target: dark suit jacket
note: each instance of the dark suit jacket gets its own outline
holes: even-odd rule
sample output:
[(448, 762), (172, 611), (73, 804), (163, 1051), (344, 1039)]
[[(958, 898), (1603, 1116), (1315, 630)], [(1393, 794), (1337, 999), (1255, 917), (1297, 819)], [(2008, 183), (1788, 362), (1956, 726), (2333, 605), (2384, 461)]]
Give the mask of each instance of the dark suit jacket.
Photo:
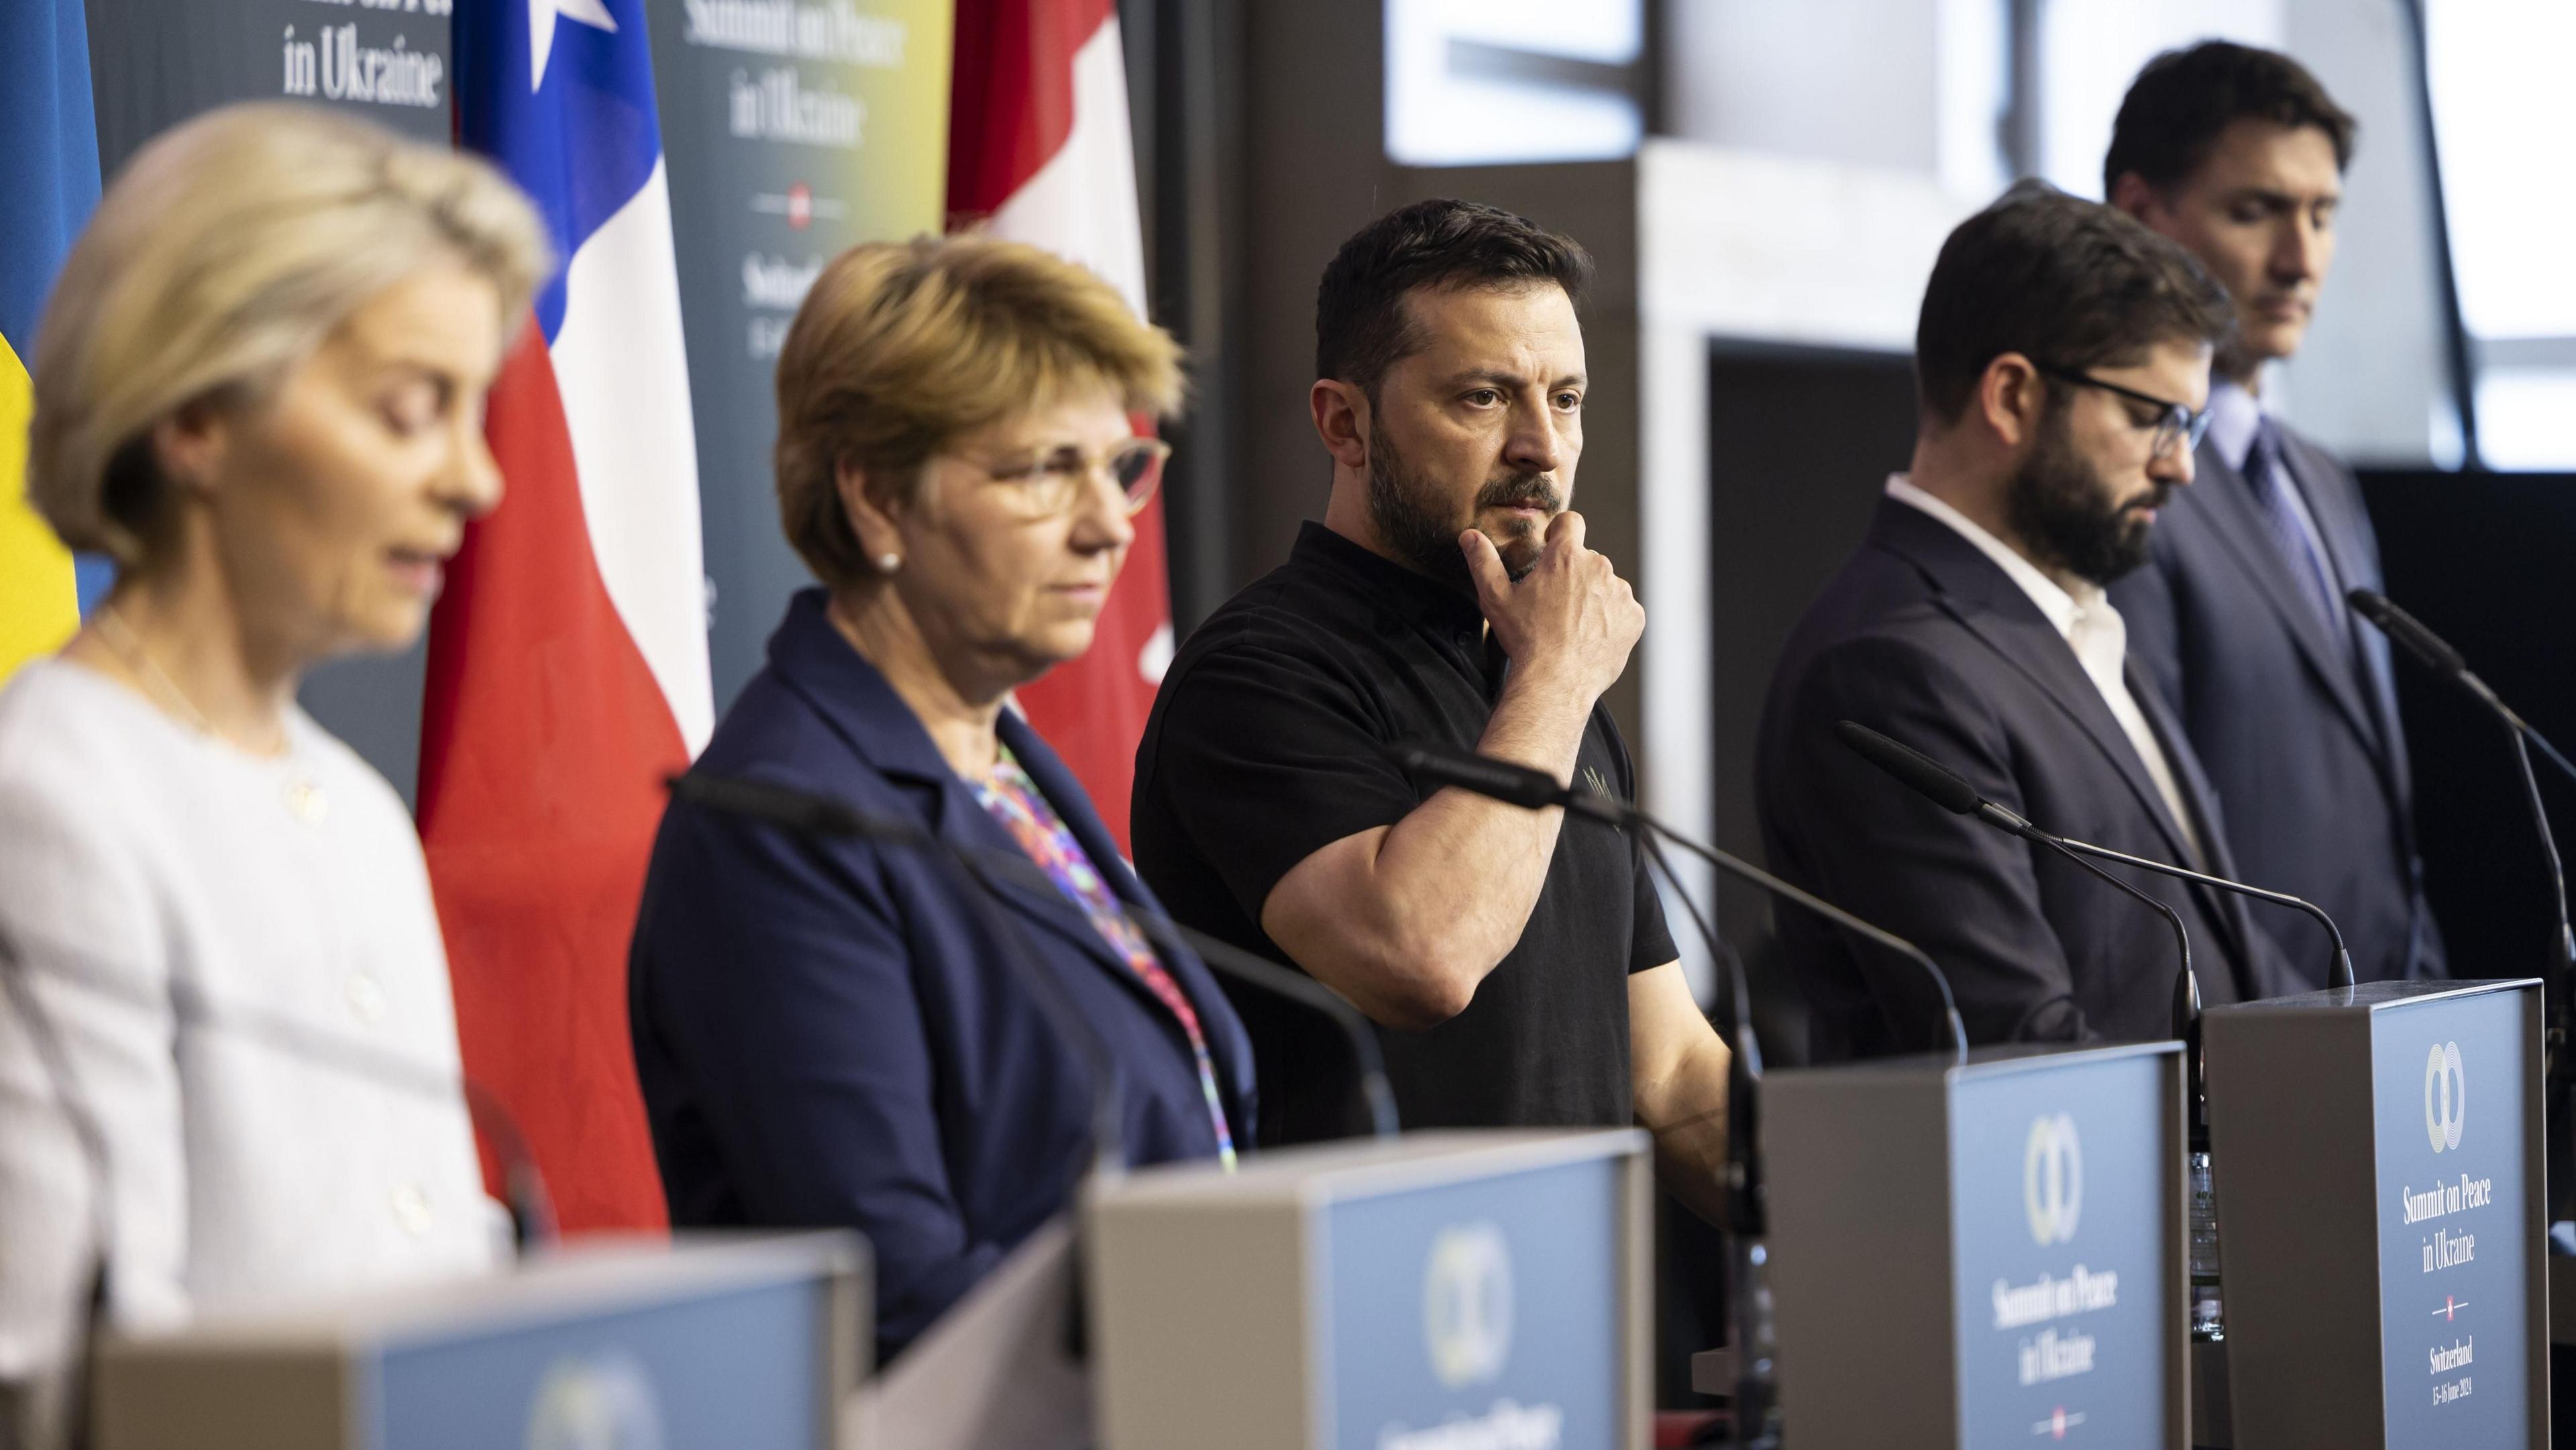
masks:
[[(1183, 1030), (1068, 898), (1041, 883), (1001, 883), (998, 936), (990, 902), (966, 899), (939, 862), (921, 851), (857, 840), (817, 842), (675, 801), (660, 826), (630, 957), (630, 1025), (640, 1080), (674, 1226), (850, 1226), (873, 1245), (879, 1357), (900, 1351), (1031, 1231), (1062, 1210), (1089, 1153), (1091, 1079), (1078, 1048), (1053, 1027), (1010, 953), (1027, 949), (1114, 1059), (1127, 1155), (1137, 1164), (1214, 1155), (1215, 1133)], [(968, 851), (1021, 853), (944, 761), (910, 709), (826, 621), (820, 590), (798, 596), (769, 646), (769, 662), (728, 713), (695, 770), (824, 792), (871, 812), (911, 820)], [(1127, 867), (1070, 772), (1025, 723), (1005, 710), (999, 733), (1123, 899), (1160, 911)], [(1246, 1145), (1253, 1117), (1251, 1052), (1235, 1015), (1199, 960), (1165, 958), (1204, 1026), (1234, 1140)]]
[[(2388, 641), (2356, 618), (2351, 641), (2332, 641), (2303, 598), (2245, 480), (2206, 441), (2196, 455), (2196, 481), (2171, 501), (2154, 531), (2151, 562), (2111, 591), (2129, 627), (2132, 655), (2178, 715), (2225, 806), (2236, 856), (2250, 881), (2311, 899), (2336, 918), (2362, 980), (2448, 975), (2444, 953), (2424, 896), (2412, 821), (2410, 771), (2393, 693)], [(2344, 588), (2382, 586), (2376, 541), (2354, 476), (2316, 446), (2283, 428), (2284, 453)], [(2309, 986), (2323, 986), (2330, 947), (2322, 930), (2302, 917), (2266, 922)]]
[[(2041, 851), (1977, 819), (1946, 813), (1847, 749), (1833, 727), (1851, 718), (1926, 753), (2047, 830), (2157, 860), (2188, 862), (2188, 844), (2170, 819), (2143, 763), (2064, 638), (2004, 570), (1943, 522), (1897, 500), (1881, 501), (1864, 545), (1828, 585), (1791, 638), (1774, 678), (1758, 743), (1757, 805), (1771, 865), (1785, 877), (1922, 946), (1947, 973), (1973, 1041), (2147, 1039), (2169, 1036), (2178, 957), (2169, 926), (2159, 915), (2052, 852)], [(1940, 1029), (1936, 995), (1917, 968), (1786, 905), (1774, 912), (1787, 958), (1811, 999), (1814, 1056), (1822, 1061), (1933, 1047)], [(2235, 897), (2136, 872), (2134, 882), (2183, 916), (2204, 1004), (2230, 1003), (2280, 991), (2287, 969)], [(2131, 689), (2159, 738), (2217, 875), (2233, 868), (2208, 790), (2185, 739), (2132, 668)]]

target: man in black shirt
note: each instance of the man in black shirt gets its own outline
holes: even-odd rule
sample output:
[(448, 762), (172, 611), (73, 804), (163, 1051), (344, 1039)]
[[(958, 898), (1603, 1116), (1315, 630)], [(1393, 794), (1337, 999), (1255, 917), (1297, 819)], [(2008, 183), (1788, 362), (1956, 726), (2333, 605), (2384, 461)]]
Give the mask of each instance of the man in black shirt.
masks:
[[(1324, 523), (1307, 523), (1288, 562), (1229, 601), (1184, 645), (1166, 676), (1139, 751), (1132, 828), (1139, 869), (1178, 918), (1303, 969), (1352, 1001), (1377, 1024), (1400, 1111), (1408, 1127), (1645, 1123), (1676, 1190), (1705, 1209), (1718, 1201), (1728, 1054), (1687, 990), (1654, 890), (1627, 836), (1412, 780), (1385, 755), (1391, 744), (1427, 738), (1517, 761), (1606, 796), (1633, 797), (1630, 757), (1599, 697), (1618, 678), (1643, 627), (1643, 611), (1567, 506), (1580, 452), (1585, 360), (1575, 303), (1591, 264), (1578, 245), (1490, 207), (1440, 200), (1397, 210), (1347, 241), (1319, 289), (1314, 423), (1334, 466)], [(1236, 999), (1257, 1048), (1263, 1142), (1306, 1141), (1351, 1129), (1349, 1055), (1308, 1010), (1241, 992)]]

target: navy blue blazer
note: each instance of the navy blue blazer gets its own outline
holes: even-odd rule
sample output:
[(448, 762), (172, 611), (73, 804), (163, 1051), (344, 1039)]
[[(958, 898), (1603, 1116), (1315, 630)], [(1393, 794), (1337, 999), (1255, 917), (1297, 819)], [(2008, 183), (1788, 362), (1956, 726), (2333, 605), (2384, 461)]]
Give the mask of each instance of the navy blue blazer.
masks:
[[(2388, 641), (2364, 622), (2350, 618), (2351, 639), (2333, 640), (2306, 602), (2243, 477), (2205, 441), (2196, 455), (2196, 481), (2170, 501), (2153, 532), (2150, 562), (2110, 591), (2128, 626), (2132, 654), (2176, 713), (2226, 807), (2236, 858), (2249, 881), (2311, 899), (2337, 919), (2361, 980), (2448, 975), (2440, 937), (2427, 904), (2412, 819), (2410, 769), (2393, 687)], [(2382, 587), (2377, 545), (2357, 483), (2347, 469), (2314, 445), (2283, 427), (2284, 455), (2344, 587)], [(2266, 922), (2309, 986), (2323, 986), (2329, 947), (2323, 931), (2302, 916)]]
[[(1785, 648), (1770, 689), (1757, 746), (1757, 808), (1769, 861), (1778, 873), (1922, 947), (1947, 973), (1972, 1041), (2150, 1039), (2168, 1036), (2178, 959), (2171, 931), (2159, 915), (2060, 856), (1933, 805), (1846, 748), (1833, 727), (1851, 718), (1930, 755), (2045, 829), (2151, 859), (2188, 864), (2190, 846), (2100, 691), (2040, 608), (1997, 564), (1945, 523), (1899, 500), (1882, 499), (1862, 547), (1813, 603)], [(1931, 1048), (1938, 1039), (1938, 1001), (1920, 969), (1798, 910), (1774, 913), (1782, 948), (1811, 1004), (1811, 1051), (1819, 1062)], [(2122, 873), (2184, 919), (2204, 1003), (2233, 1003), (2292, 990), (2279, 950), (2235, 896), (2145, 873)], [(2235, 868), (2216, 803), (2181, 731), (2130, 662), (2129, 686), (2167, 758), (2211, 871), (2228, 876)]]
[[(1006, 880), (982, 903), (967, 899), (926, 852), (860, 840), (817, 842), (675, 801), (661, 821), (630, 954), (630, 1031), (655, 1149), (674, 1226), (854, 1227), (873, 1245), (879, 1361), (895, 1356), (1033, 1230), (1061, 1211), (1090, 1154), (1089, 1076), (1078, 1048), (1057, 1034), (994, 928), (991, 901), (1114, 1057), (1127, 1154), (1133, 1164), (1214, 1156), (1215, 1131), (1183, 1028), (1062, 892)], [(912, 820), (962, 849), (1020, 855), (1020, 848), (947, 765), (908, 706), (828, 622), (820, 589), (800, 593), (768, 646), (769, 665), (744, 688), (694, 769), (821, 792), (870, 812)], [(1024, 721), (1004, 710), (999, 733), (1121, 898), (1160, 911), (1122, 859), (1073, 775)], [(1203, 1024), (1235, 1143), (1247, 1145), (1253, 1119), (1252, 1053), (1237, 1018), (1201, 961), (1165, 958)]]

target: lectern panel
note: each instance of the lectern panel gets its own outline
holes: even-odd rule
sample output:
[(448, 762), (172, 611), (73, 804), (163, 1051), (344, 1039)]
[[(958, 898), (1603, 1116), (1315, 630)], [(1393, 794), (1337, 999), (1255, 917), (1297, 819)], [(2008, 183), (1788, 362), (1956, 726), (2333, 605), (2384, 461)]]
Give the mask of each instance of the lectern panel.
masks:
[(2539, 1448), (2549, 1433), (2540, 1134), (2540, 983), (2522, 981), (2382, 982), (2212, 1008), (2203, 1021), (2233, 1444), (2240, 1450), (2349, 1450), (2423, 1445)]
[(343, 1299), (207, 1315), (183, 1329), (111, 1333), (97, 1346), (93, 1401), (97, 1450), (444, 1450), (578, 1446), (822, 1450), (839, 1444), (837, 1417), (866, 1360), (867, 1249), (854, 1234), (679, 1235), (668, 1241), (592, 1239), (516, 1264), (496, 1275), (430, 1282)]
[(1604, 1157), (1490, 1180), (1335, 1204), (1322, 1224), (1331, 1336), (1317, 1358), (1328, 1365), (1333, 1444), (1392, 1450), (1440, 1450), (1459, 1445), (1534, 1446), (1614, 1445), (1624, 1435), (1623, 1363), (1625, 1162)]
[(721, 1445), (733, 1450), (809, 1450), (832, 1442), (823, 1400), (810, 1387), (833, 1380), (833, 1367), (823, 1363), (832, 1306), (828, 1284), (796, 1281), (679, 1305), (662, 1305), (503, 1332), (462, 1332), (386, 1345), (372, 1368), (379, 1428), (362, 1442), (389, 1450), (487, 1450), (494, 1446), (632, 1443), (598, 1436), (639, 1434), (651, 1425), (665, 1446)]
[(1650, 1442), (1649, 1138), (1635, 1129), (1422, 1131), (1384, 1139), (1297, 1146), (1247, 1156), (1235, 1173), (1206, 1164), (1168, 1164), (1091, 1182), (1086, 1195), (1088, 1276), (1099, 1444), (1130, 1450), (1643, 1450)]
[(2166, 1417), (2174, 1310), (2163, 1297), (2172, 1270), (2170, 1221), (2175, 1145), (2168, 1132), (2170, 1064), (2153, 1056), (2081, 1062), (2052, 1072), (1964, 1078), (1953, 1087), (1952, 1162), (1962, 1443), (1979, 1446), (2058, 1442), (2080, 1430), (2081, 1443), (2106, 1450), (2170, 1444)]
[(2524, 1004), (2514, 993), (2488, 993), (2373, 1014), (2373, 1077), (2377, 1101), (2409, 1110), (2420, 1099), (2423, 1112), (2381, 1110), (2375, 1122), (2381, 1222), (2404, 1230), (2379, 1234), (2388, 1441), (2392, 1444), (2512, 1445), (2526, 1441), (2530, 1406), (2527, 1327), (2533, 1279), (2525, 1221), (2529, 1095), (2520, 1089), (2533, 1075)]
[(1783, 1412), (1798, 1444), (1962, 1450), (2063, 1444), (2181, 1450), (2188, 1425), (2183, 1276), (2183, 1048), (2179, 1042), (2057, 1049), (2023, 1046), (1978, 1049), (1964, 1065), (1922, 1056), (1775, 1073), (1765, 1079), (1765, 1130)]

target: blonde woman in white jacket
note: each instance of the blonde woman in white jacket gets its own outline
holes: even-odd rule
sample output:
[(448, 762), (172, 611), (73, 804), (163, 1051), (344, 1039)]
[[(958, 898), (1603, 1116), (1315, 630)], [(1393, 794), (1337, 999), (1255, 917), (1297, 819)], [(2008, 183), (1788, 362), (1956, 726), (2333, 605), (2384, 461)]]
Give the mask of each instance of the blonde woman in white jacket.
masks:
[(30, 501), (70, 546), (113, 557), (119, 580), (60, 656), (28, 665), (0, 693), (0, 1382), (21, 1439), (42, 1445), (60, 1434), (94, 1294), (108, 1323), (143, 1327), (235, 1307), (486, 1267), (498, 1247), (462, 1093), (446, 963), (416, 834), (394, 790), (294, 704), (308, 667), (345, 651), (401, 649), (417, 638), (466, 522), (496, 505), (502, 485), (482, 438), (482, 399), (548, 262), (544, 228), (524, 199), (484, 164), (316, 111), (269, 105), (219, 110), (159, 138), (118, 176), (72, 251), (38, 334), (29, 463)]

